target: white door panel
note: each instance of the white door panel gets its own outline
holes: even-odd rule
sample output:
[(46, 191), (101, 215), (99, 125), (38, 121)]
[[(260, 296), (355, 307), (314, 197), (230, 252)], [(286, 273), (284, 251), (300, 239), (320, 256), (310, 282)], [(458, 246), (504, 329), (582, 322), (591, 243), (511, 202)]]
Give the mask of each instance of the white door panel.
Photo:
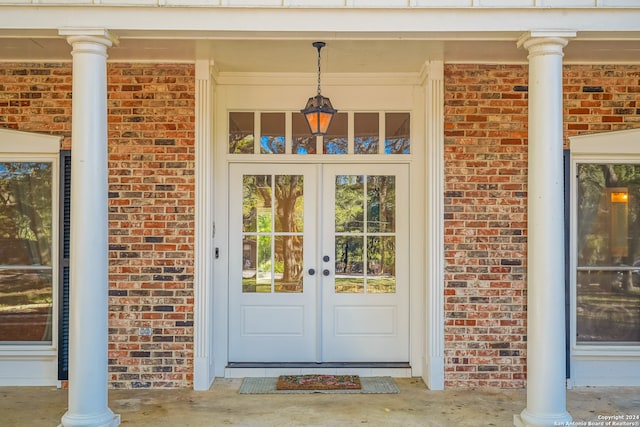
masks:
[(323, 263), (323, 269), (328, 269), (331, 274), (322, 277), (323, 307), (323, 324), (322, 357), (324, 361), (339, 362), (400, 362), (409, 360), (409, 276), (408, 253), (408, 166), (385, 165), (325, 165), (323, 172), (323, 187), (326, 201), (323, 212), (323, 231), (322, 258), (331, 260)]
[(315, 170), (306, 171), (296, 165), (231, 164), (230, 169), (230, 217), (229, 244), (230, 248), (229, 281), (229, 360), (233, 362), (277, 362), (314, 361), (316, 357), (316, 295), (315, 276), (308, 273), (307, 260), (315, 260), (315, 248), (312, 236), (316, 227), (316, 217), (314, 207), (316, 196)]

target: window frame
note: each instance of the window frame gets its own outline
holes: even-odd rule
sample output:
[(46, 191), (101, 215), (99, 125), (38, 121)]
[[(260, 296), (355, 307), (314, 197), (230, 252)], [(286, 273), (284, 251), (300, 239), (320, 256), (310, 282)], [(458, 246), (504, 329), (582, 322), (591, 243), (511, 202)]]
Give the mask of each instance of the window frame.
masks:
[[(23, 343), (0, 344), (0, 362), (6, 357), (24, 356), (27, 360), (31, 355), (37, 358), (45, 356), (53, 356), (57, 358), (58, 337), (59, 293), (58, 285), (59, 279), (59, 171), (60, 166), (59, 155), (61, 137), (16, 131), (5, 129), (0, 129), (0, 162), (43, 162), (50, 163), (52, 167), (51, 186), (52, 231), (51, 242), (52, 306), (51, 341), (43, 341), (42, 343), (31, 341)], [(3, 384), (1, 376), (0, 384)]]
[(577, 209), (578, 185), (577, 170), (579, 164), (640, 164), (640, 129), (636, 129), (570, 137), (570, 202), (569, 281), (570, 315), (568, 344), (571, 370), (570, 384), (577, 386), (608, 386), (639, 385), (640, 376), (628, 375), (632, 371), (640, 368), (640, 344), (630, 343), (586, 343), (577, 341), (577, 232)]
[[(316, 152), (312, 154), (302, 154), (293, 152), (293, 114), (300, 112), (283, 109), (270, 110), (266, 109), (252, 109), (232, 108), (225, 111), (225, 127), (227, 135), (225, 153), (228, 161), (239, 161), (251, 159), (269, 160), (287, 158), (294, 160), (308, 157), (309, 161), (321, 158), (329, 158), (337, 160), (352, 159), (364, 161), (387, 161), (399, 159), (411, 158), (415, 152), (414, 144), (415, 140), (413, 125), (414, 116), (412, 111), (405, 109), (394, 110), (390, 109), (368, 110), (364, 109), (342, 110), (337, 113), (345, 115), (347, 120), (347, 151), (343, 153), (325, 153), (325, 136), (310, 137), (315, 139)], [(253, 114), (253, 153), (238, 153), (229, 151), (229, 142), (231, 115), (237, 113), (248, 113)], [(360, 113), (378, 114), (378, 153), (355, 153), (355, 115)], [(279, 113), (284, 114), (285, 120), (284, 153), (270, 153), (261, 151), (262, 127), (261, 118), (263, 114), (272, 114)], [(389, 114), (407, 114), (409, 119), (409, 151), (401, 153), (386, 153), (386, 147), (387, 142), (386, 135), (386, 119)]]

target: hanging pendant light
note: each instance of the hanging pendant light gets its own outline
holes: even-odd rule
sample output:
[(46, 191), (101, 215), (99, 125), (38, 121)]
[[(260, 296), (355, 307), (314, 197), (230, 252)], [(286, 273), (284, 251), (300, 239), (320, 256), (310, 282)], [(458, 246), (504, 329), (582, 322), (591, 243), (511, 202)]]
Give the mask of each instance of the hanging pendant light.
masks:
[(326, 98), (321, 95), (320, 80), (320, 64), (321, 62), (320, 51), (326, 44), (323, 42), (318, 41), (311, 44), (318, 50), (318, 76), (317, 95), (313, 97), (309, 98), (305, 107), (301, 112), (304, 115), (312, 135), (322, 135), (326, 134), (330, 124), (337, 110), (333, 108), (329, 98)]

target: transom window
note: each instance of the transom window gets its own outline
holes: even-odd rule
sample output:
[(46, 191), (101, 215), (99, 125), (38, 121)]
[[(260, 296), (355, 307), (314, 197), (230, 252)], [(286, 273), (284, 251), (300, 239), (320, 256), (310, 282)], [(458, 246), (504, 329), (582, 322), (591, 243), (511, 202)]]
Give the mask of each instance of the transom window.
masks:
[(286, 154), (309, 155), (315, 154), (338, 155), (354, 154), (359, 155), (405, 155), (411, 153), (410, 116), (409, 112), (341, 112), (336, 114), (326, 135), (317, 137), (311, 135), (303, 115), (298, 112), (230, 112), (228, 118), (228, 153), (233, 154)]

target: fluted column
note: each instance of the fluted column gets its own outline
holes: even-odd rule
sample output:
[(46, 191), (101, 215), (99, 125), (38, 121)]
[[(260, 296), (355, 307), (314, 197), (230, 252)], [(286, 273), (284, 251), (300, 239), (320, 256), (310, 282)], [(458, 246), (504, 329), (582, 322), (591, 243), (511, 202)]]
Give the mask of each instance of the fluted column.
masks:
[(108, 409), (108, 281), (107, 116), (107, 87), (106, 70), (107, 48), (112, 46), (113, 39), (105, 29), (66, 29), (60, 31), (72, 47), (73, 65), (71, 216), (70, 247), (70, 312), (68, 409), (62, 418), (62, 427), (113, 427), (120, 425), (120, 417)]
[(426, 365), (423, 377), (428, 387), (432, 390), (440, 390), (444, 389), (444, 271), (444, 215), (443, 211), (444, 199), (444, 62), (439, 60), (431, 60), (424, 66), (427, 73), (425, 81), (425, 105), (426, 139), (427, 143), (425, 163), (429, 172), (426, 180), (425, 193), (425, 198), (428, 208), (425, 215), (427, 224), (425, 240), (433, 243), (426, 245), (428, 284), (426, 299), (428, 326), (426, 337)]
[(572, 419), (566, 408), (566, 378), (565, 317), (564, 232), (563, 209), (564, 205), (562, 75), (563, 49), (575, 32), (529, 32), (520, 38), (518, 45), (527, 49), (529, 53), (528, 162), (528, 250), (527, 281), (528, 285), (527, 344), (527, 408), (513, 418), (516, 426), (536, 427), (564, 425)]

